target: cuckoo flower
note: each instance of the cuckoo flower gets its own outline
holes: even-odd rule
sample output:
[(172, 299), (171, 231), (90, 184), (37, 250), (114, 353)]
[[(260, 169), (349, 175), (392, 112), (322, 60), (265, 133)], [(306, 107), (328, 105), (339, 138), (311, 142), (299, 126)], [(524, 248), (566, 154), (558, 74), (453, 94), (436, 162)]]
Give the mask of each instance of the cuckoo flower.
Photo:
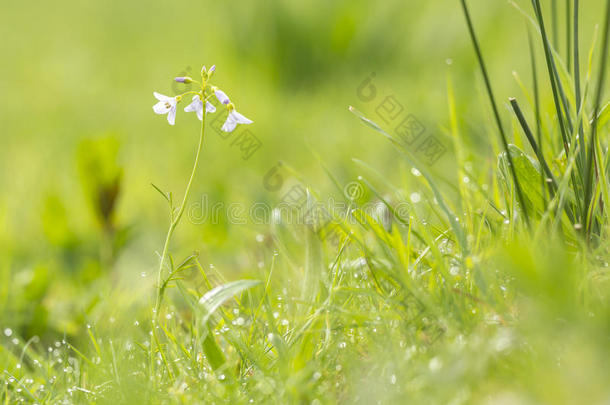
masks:
[(229, 113), (227, 118), (224, 124), (221, 129), (225, 132), (232, 132), (236, 128), (237, 124), (250, 124), (254, 122), (240, 113), (236, 111), (234, 105), (230, 102), (227, 107)]
[(153, 107), (154, 112), (158, 114), (167, 114), (167, 119), (170, 125), (175, 125), (176, 108), (177, 104), (180, 100), (179, 96), (175, 97), (171, 97), (160, 94), (160, 93), (155, 92), (153, 93), (158, 102)]
[[(192, 97), (192, 102), (186, 107), (184, 109), (185, 112), (196, 112), (198, 118), (201, 120), (203, 119), (203, 102), (199, 94)], [(205, 101), (206, 107), (205, 106), (206, 113), (215, 113), (216, 109), (209, 101)]]
[(222, 104), (226, 105), (227, 109), (229, 113), (225, 122), (221, 129), (225, 132), (232, 132), (236, 128), (237, 124), (250, 124), (254, 122), (240, 113), (236, 111), (234, 104), (230, 100), (228, 96), (221, 90), (215, 87), (214, 86), (213, 90), (216, 97)]
[(227, 119), (222, 127), (222, 131), (227, 132), (232, 132), (236, 128), (238, 124), (251, 124), (253, 121), (236, 111), (234, 104), (232, 103), (226, 93), (217, 87), (210, 84), (211, 79), (217, 67), (214, 65), (207, 69), (204, 65), (201, 70), (201, 83), (188, 76), (183, 76), (175, 77), (174, 81), (185, 84), (195, 83), (198, 88), (196, 91), (189, 90), (182, 94), (174, 97), (165, 96), (154, 91), (154, 96), (159, 102), (153, 106), (154, 112), (158, 114), (167, 114), (167, 119), (170, 125), (174, 125), (178, 103), (188, 94), (193, 95), (191, 103), (183, 109), (187, 112), (195, 112), (200, 121), (203, 121), (203, 117), (204, 113), (212, 113), (216, 112), (216, 107), (209, 102), (210, 97), (215, 96), (221, 104), (225, 106), (228, 112)]
[[(234, 130), (238, 124), (249, 124), (253, 122), (236, 111), (228, 96), (210, 83), (216, 69), (213, 65), (209, 70), (204, 66), (201, 70), (201, 82), (187, 76), (174, 77), (175, 82), (189, 85), (182, 94), (171, 97), (154, 92), (154, 96), (158, 101), (153, 107), (154, 112), (158, 114), (167, 114), (167, 119), (171, 126), (175, 124), (177, 105), (186, 95), (192, 95), (192, 101), (184, 110), (188, 112), (196, 112), (198, 119), (202, 120), (198, 146), (192, 171), (180, 206), (174, 207), (171, 199), (166, 196), (170, 205), (170, 223), (159, 262), (159, 269), (157, 275), (157, 291), (155, 303), (152, 313), (152, 330), (150, 344), (151, 356), (158, 351), (162, 352), (163, 348), (158, 343), (155, 324), (157, 323), (166, 286), (173, 280), (175, 272), (166, 273), (166, 262), (169, 255), (169, 247), (174, 231), (182, 219), (185, 212), (193, 180), (197, 170), (203, 145), (205, 129), (204, 111), (212, 113), (217, 110), (208, 100), (214, 96), (228, 109), (228, 117), (222, 128), (226, 133)], [(156, 375), (153, 364), (152, 374)], [(192, 91), (191, 87), (196, 87)]]

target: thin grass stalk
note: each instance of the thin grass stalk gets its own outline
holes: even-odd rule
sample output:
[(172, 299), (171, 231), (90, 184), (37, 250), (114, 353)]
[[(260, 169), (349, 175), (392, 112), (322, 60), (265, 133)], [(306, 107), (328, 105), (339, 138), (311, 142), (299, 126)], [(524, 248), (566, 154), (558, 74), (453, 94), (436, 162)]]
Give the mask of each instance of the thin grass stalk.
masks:
[(573, 38), (572, 37), (572, 31), (571, 27), (572, 23), (571, 0), (566, 0), (566, 65), (568, 70), (568, 74), (572, 72), (572, 63), (571, 59), (572, 55), (572, 46), (571, 48)]
[[(572, 127), (569, 118), (569, 111), (567, 108), (567, 103), (555, 64), (553, 55), (550, 47), (539, 0), (532, 0), (532, 4), (538, 21), (543, 42), (548, 73), (551, 84), (554, 102), (563, 142), (566, 158), (570, 157), (570, 143), (568, 134), (572, 134)], [(571, 171), (571, 181), (577, 196), (576, 201), (578, 211), (584, 218), (583, 207), (576, 191), (579, 189), (576, 177)], [(570, 130), (566, 129), (566, 124), (569, 124)], [(565, 116), (562, 110), (562, 105), (565, 111)], [(561, 94), (562, 104), (560, 103), (560, 94)]]
[[(582, 101), (580, 71), (580, 54), (579, 50), (580, 46), (579, 41), (579, 0), (574, 0), (573, 42), (574, 58), (574, 84), (576, 108), (577, 113), (580, 118), (581, 115)], [(578, 141), (580, 145), (580, 156), (581, 162), (586, 162), (586, 153), (583, 124), (582, 125), (582, 120), (577, 118), (578, 132)]]
[(558, 98), (561, 102), (562, 107), (565, 114), (562, 116), (565, 121), (567, 134), (571, 134), (573, 132), (573, 128), (571, 119), (570, 108), (566, 94), (556, 66), (555, 58), (552, 47), (550, 45), (544, 23), (544, 19), (542, 9), (539, 0), (532, 0), (536, 14), (537, 19), (540, 26), (540, 30), (544, 41), (545, 53), (547, 55), (547, 62), (550, 66), (557, 92)]
[(552, 0), (551, 4), (552, 16), (552, 26), (553, 44), (554, 48), (557, 48), (559, 38), (558, 33), (558, 13), (557, 0)]
[[(591, 135), (589, 139), (589, 148), (587, 158), (587, 173), (585, 185), (585, 206), (588, 207), (592, 204), (592, 195), (594, 178), (593, 174), (596, 163), (595, 148), (598, 128), (598, 117), (600, 109), (604, 86), (607, 66), (609, 37), (610, 31), (610, 0), (606, 0), (606, 9), (603, 38), (598, 81), (594, 103), (593, 115), (591, 127)], [(587, 222), (587, 233), (590, 237), (591, 225), (593, 221), (593, 212)]]
[(485, 64), (475, 32), (474, 28), (466, 1), (467, 0), (461, 0), (462, 7), (466, 20), (471, 38), (483, 77), (485, 84), (487, 93), (490, 100), (496, 123), (499, 131), (502, 144), (505, 153), (507, 157), (511, 173), (515, 186), (518, 201), (521, 206), (526, 224), (529, 226), (530, 222), (526, 204), (519, 181), (509, 149), (506, 135), (499, 113)]
[[(542, 130), (541, 124), (540, 103), (540, 99), (538, 79), (536, 55), (534, 50), (533, 41), (530, 29), (527, 29), (528, 37), (528, 45), (530, 56), (530, 62), (532, 70), (532, 76), (534, 99), (534, 110), (536, 126), (536, 139), (539, 147), (542, 148)], [(544, 175), (541, 175), (541, 188), (544, 205), (547, 206), (546, 195), (546, 185), (547, 183)], [(541, 153), (543, 153), (542, 149), (541, 149)]]
[(559, 98), (558, 89), (555, 80), (555, 75), (552, 62), (551, 61), (553, 57), (549, 45), (543, 18), (541, 12), (539, 0), (532, 0), (532, 4), (534, 8), (535, 14), (539, 25), (542, 38), (548, 73), (549, 78), (551, 82), (551, 87), (555, 106), (558, 119), (566, 156), (569, 154), (568, 136), (563, 117), (563, 113)]

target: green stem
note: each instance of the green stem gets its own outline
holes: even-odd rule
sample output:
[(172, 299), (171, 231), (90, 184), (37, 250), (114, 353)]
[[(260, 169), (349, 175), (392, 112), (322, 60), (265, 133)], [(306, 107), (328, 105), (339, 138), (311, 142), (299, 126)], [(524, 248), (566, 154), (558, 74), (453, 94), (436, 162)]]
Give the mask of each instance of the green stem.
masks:
[(203, 148), (205, 129), (205, 119), (206, 115), (204, 110), (201, 127), (199, 142), (191, 175), (187, 184), (182, 203), (176, 216), (171, 215), (171, 222), (166, 237), (160, 261), (157, 277), (157, 291), (155, 304), (152, 316), (152, 332), (150, 344), (151, 356), (151, 377), (154, 378), (154, 345), (157, 341), (156, 336), (156, 326), (163, 297), (162, 288), (162, 279), (164, 264), (168, 254), (169, 245), (174, 232), (178, 225), (184, 213), (192, 185), (198, 166), (200, 155)]
[(161, 257), (159, 267), (157, 285), (158, 291), (155, 309), (157, 313), (163, 297), (159, 295), (161, 285), (161, 281), (163, 270), (163, 266), (167, 256), (170, 241), (174, 231), (178, 225), (184, 213), (196, 171), (197, 171), (200, 155), (203, 148), (204, 135), (205, 131), (205, 112), (202, 121), (199, 142), (192, 171), (187, 185), (182, 203), (177, 214), (173, 219), (169, 227)]

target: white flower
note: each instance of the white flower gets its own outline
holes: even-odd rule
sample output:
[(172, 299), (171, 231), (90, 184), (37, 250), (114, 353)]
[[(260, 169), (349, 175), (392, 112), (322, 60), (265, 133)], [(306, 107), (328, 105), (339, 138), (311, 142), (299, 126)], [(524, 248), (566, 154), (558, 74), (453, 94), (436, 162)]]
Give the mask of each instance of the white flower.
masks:
[[(200, 121), (203, 119), (203, 102), (199, 95), (195, 95), (192, 99), (193, 101), (186, 107), (184, 109), (185, 112), (191, 112), (195, 111)], [(206, 113), (215, 113), (216, 109), (210, 102), (206, 101)]]
[(250, 124), (254, 122), (243, 115), (235, 110), (235, 109), (231, 104), (229, 107), (229, 113), (227, 118), (224, 124), (221, 129), (225, 132), (232, 132), (236, 128), (237, 124)]
[(160, 101), (152, 107), (154, 112), (158, 114), (167, 114), (167, 119), (170, 125), (175, 125), (176, 107), (179, 100), (175, 97), (169, 97), (156, 92), (153, 92), (155, 98)]

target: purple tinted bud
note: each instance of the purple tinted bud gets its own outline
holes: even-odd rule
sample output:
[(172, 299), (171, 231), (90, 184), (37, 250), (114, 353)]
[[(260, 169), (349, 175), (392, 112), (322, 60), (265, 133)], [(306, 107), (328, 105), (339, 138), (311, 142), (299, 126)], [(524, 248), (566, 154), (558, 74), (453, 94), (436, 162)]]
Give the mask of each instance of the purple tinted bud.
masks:
[(176, 82), (185, 83), (191, 83), (192, 81), (193, 80), (189, 77), (177, 77), (174, 79)]
[(214, 66), (216, 65), (214, 65), (210, 68), (209, 73), (213, 73), (214, 72), (216, 67)]
[(227, 105), (230, 103), (230, 99), (229, 98), (222, 90), (215, 88), (214, 91), (217, 98), (221, 103)]

